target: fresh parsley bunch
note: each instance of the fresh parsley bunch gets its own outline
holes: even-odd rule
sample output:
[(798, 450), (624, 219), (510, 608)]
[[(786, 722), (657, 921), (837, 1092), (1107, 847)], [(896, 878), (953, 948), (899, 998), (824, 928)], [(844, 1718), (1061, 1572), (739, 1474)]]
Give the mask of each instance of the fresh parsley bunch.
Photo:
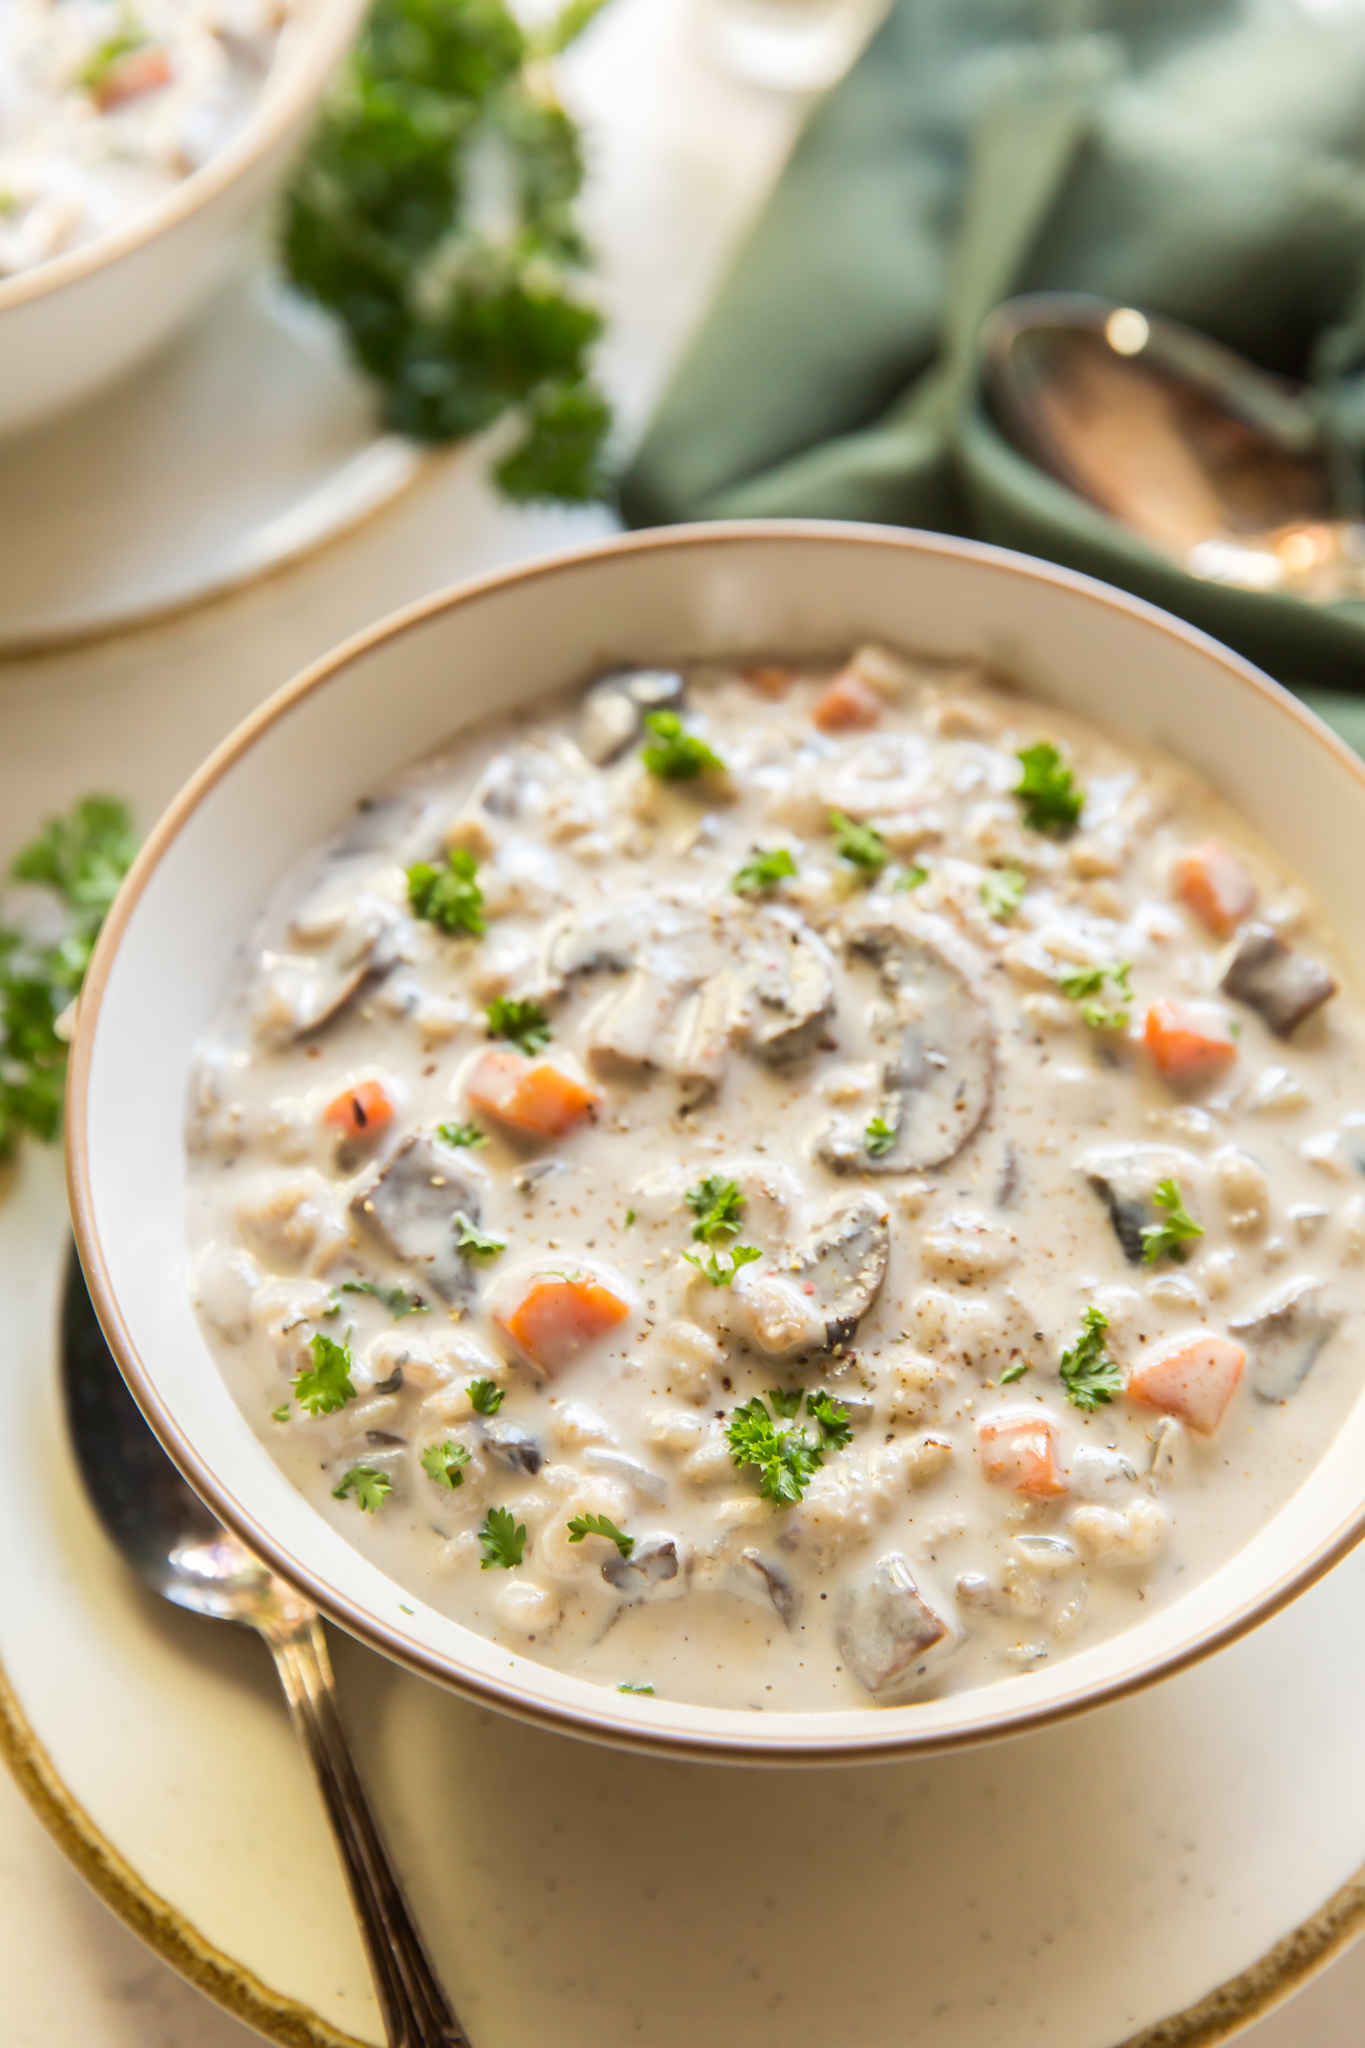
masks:
[(97, 795), (84, 798), (67, 817), (54, 819), (11, 863), (11, 879), (50, 890), (64, 913), (64, 931), (54, 942), (38, 942), (22, 928), (0, 925), (0, 1158), (10, 1155), (24, 1131), (50, 1142), (60, 1134), (68, 1047), (56, 1026), (79, 991), (101, 925), (137, 848), (128, 809), (115, 798)]
[(528, 35), (501, 0), (376, 0), (345, 75), (317, 129), (287, 198), (283, 232), (284, 262), (294, 286), (339, 316), (355, 359), (381, 387), (387, 425), (420, 440), (443, 441), (472, 434), (512, 411), (522, 434), (494, 471), (499, 488), (514, 500), (594, 501), (606, 495), (603, 451), (611, 423), (609, 407), (588, 373), (588, 356), (603, 327), (600, 314), (575, 293), (573, 279), (588, 259), (574, 211), (584, 169), (578, 129), (554, 96), (547, 63), (587, 25), (602, 0), (571, 0), (544, 31)]

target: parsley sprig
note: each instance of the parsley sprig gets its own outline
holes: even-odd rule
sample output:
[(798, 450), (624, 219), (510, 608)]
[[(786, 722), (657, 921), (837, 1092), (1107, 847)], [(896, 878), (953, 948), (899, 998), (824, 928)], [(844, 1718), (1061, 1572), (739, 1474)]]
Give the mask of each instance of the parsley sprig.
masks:
[(878, 1158), (886, 1156), (895, 1146), (898, 1135), (897, 1129), (880, 1116), (875, 1116), (867, 1124), (864, 1134), (864, 1148), (871, 1157)]
[(514, 1569), (522, 1563), (527, 1533), (525, 1525), (516, 1523), (511, 1511), (497, 1507), (490, 1509), (477, 1535), (483, 1550), (481, 1569), (497, 1568)]
[(429, 1445), (422, 1453), (421, 1464), (428, 1477), (444, 1489), (453, 1491), (462, 1486), (464, 1479), (464, 1467), (469, 1464), (471, 1455), (467, 1447), (448, 1439), (442, 1443)]
[(686, 1190), (684, 1199), (697, 1219), (692, 1228), (692, 1239), (711, 1245), (738, 1233), (746, 1200), (737, 1182), (712, 1174)]
[(1036, 832), (1065, 836), (1074, 828), (1084, 808), (1084, 792), (1076, 786), (1073, 771), (1065, 762), (1056, 746), (1049, 742), (1040, 742), (1016, 752), (1022, 771), (1021, 779), (1012, 792), (1020, 803), (1026, 825)]
[(1080, 1410), (1090, 1413), (1124, 1391), (1122, 1369), (1106, 1354), (1105, 1335), (1109, 1327), (1108, 1318), (1095, 1307), (1085, 1310), (1082, 1332), (1073, 1347), (1063, 1353), (1060, 1363), (1060, 1373), (1067, 1399)]
[(1001, 868), (989, 870), (983, 878), (979, 888), (980, 899), (989, 915), (999, 922), (1010, 922), (1023, 900), (1027, 885), (1027, 875), (1015, 865)]
[(64, 912), (65, 930), (57, 942), (37, 942), (22, 928), (0, 925), (0, 1159), (9, 1155), (24, 1132), (50, 1143), (61, 1131), (68, 1045), (55, 1026), (78, 993), (102, 923), (137, 849), (128, 808), (115, 798), (97, 795), (84, 798), (67, 816), (54, 819), (14, 858), (9, 873), (13, 880), (38, 886), (54, 894)]
[(731, 882), (732, 891), (744, 895), (756, 895), (772, 890), (784, 879), (797, 875), (797, 865), (790, 851), (786, 847), (768, 850), (756, 850), (753, 856), (739, 868)]
[(385, 1287), (371, 1280), (341, 1282), (339, 1292), (368, 1295), (380, 1302), (394, 1320), (400, 1320), (412, 1314), (429, 1312), (429, 1304), (419, 1295), (400, 1286)]
[(752, 1246), (736, 1245), (727, 1251), (712, 1251), (705, 1260), (695, 1254), (683, 1252), (683, 1258), (701, 1272), (713, 1288), (729, 1286), (742, 1268), (762, 1257), (761, 1249)]
[(486, 1011), (488, 1034), (491, 1038), (507, 1040), (528, 1056), (540, 1051), (553, 1036), (546, 1012), (540, 1004), (532, 999), (496, 997), (488, 1005)]
[(879, 874), (891, 858), (890, 848), (881, 834), (874, 827), (854, 821), (841, 811), (833, 810), (829, 813), (828, 823), (838, 854), (853, 867), (870, 878)]
[(805, 1395), (807, 1412), (817, 1424), (821, 1434), (815, 1439), (797, 1423), (802, 1397), (800, 1390), (771, 1389), (768, 1396), (772, 1409), (758, 1396), (734, 1409), (725, 1433), (736, 1468), (752, 1467), (758, 1472), (760, 1496), (782, 1504), (798, 1503), (829, 1451), (844, 1448), (851, 1435), (848, 1412), (825, 1391)]
[(471, 1404), (478, 1413), (488, 1416), (496, 1414), (503, 1400), (503, 1391), (491, 1378), (481, 1377), (470, 1382), (467, 1390)]
[(314, 1417), (337, 1412), (358, 1396), (351, 1377), (355, 1362), (348, 1347), (321, 1333), (316, 1333), (309, 1342), (314, 1366), (300, 1371), (293, 1380), (294, 1393), (300, 1404)]
[(393, 1491), (393, 1482), (385, 1472), (372, 1466), (356, 1465), (348, 1470), (337, 1487), (333, 1488), (333, 1497), (340, 1500), (353, 1494), (361, 1510), (373, 1514)]
[(607, 1516), (599, 1514), (585, 1514), (571, 1517), (567, 1523), (570, 1543), (581, 1543), (587, 1535), (598, 1535), (613, 1543), (623, 1559), (629, 1560), (635, 1546), (635, 1539), (617, 1528)]
[(506, 1241), (482, 1232), (464, 1211), (457, 1211), (454, 1218), (457, 1231), (457, 1248), (471, 1258), (492, 1258), (506, 1249)]
[(438, 1137), (453, 1148), (479, 1148), (488, 1142), (486, 1134), (473, 1122), (443, 1122), (436, 1127)]
[[(525, 31), (502, 0), (377, 0), (287, 195), (283, 240), (285, 265), (295, 286), (338, 316), (354, 357), (381, 389), (386, 425), (421, 440), (440, 441), (470, 435), (511, 412), (523, 431), (493, 473), (503, 493), (517, 500), (595, 501), (609, 490), (603, 460), (611, 413), (587, 368), (603, 319), (574, 287), (588, 254), (574, 212), (585, 169), (578, 131), (554, 95), (547, 64), (592, 18), (599, 0), (571, 0), (540, 32)], [(497, 206), (479, 204), (492, 185), (500, 197)]]
[[(1058, 986), (1064, 995), (1078, 1003), (1083, 1021), (1094, 1030), (1113, 1030), (1125, 1028), (1130, 1020), (1130, 1011), (1124, 1006), (1133, 999), (1130, 982), (1131, 962), (1118, 962), (1075, 969), (1058, 975)], [(1107, 981), (1118, 998), (1118, 1002), (1104, 1002), (1101, 998)]]
[(708, 772), (724, 772), (725, 764), (703, 740), (685, 729), (677, 713), (667, 710), (657, 710), (645, 714), (644, 723), (653, 740), (642, 748), (641, 758), (647, 770), (658, 779), (669, 782), (692, 780)]
[(441, 867), (425, 862), (416, 863), (407, 870), (408, 901), (416, 916), (451, 936), (462, 935), (481, 936), (486, 930), (482, 891), (477, 881), (477, 859), (467, 848), (454, 848), (449, 852), (446, 866)]
[(1142, 1226), (1143, 1262), (1150, 1264), (1167, 1255), (1182, 1264), (1188, 1256), (1187, 1243), (1203, 1236), (1203, 1229), (1188, 1212), (1184, 1205), (1178, 1182), (1172, 1177), (1157, 1183), (1152, 1198), (1154, 1205), (1166, 1213), (1163, 1221)]

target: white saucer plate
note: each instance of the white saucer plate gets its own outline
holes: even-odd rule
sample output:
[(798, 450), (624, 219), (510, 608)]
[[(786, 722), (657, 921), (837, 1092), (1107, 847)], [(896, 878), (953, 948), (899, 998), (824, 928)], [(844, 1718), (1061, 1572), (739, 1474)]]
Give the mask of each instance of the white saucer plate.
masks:
[(283, 288), (263, 255), (214, 299), (185, 333), (130, 378), (55, 421), (0, 445), (0, 656), (26, 654), (148, 623), (249, 583), (348, 531), (404, 491), (436, 456), (376, 426), (374, 392), (348, 363), (333, 323)]
[[(1045, 1732), (941, 1760), (794, 1773), (654, 1761), (553, 1736), (469, 1706), (342, 1638), (334, 1644), (346, 1708), (385, 1823), (455, 2003), (478, 2048), (516, 2048), (552, 2038), (560, 2048), (731, 2048), (1014, 2048), (1034, 2038), (1053, 2048), (1206, 2048), (1284, 1997), (1365, 1922), (1365, 1778), (1359, 1770), (1359, 1701), (1365, 1694), (1365, 1557), (1353, 1557), (1276, 1620), (1199, 1668), (1115, 1706)], [(78, 1489), (62, 1430), (55, 1378), (56, 1307), (67, 1238), (58, 1159), (31, 1148), (0, 1203), (0, 1375), (10, 1446), (0, 1498), (0, 1658), (8, 1683), (3, 1746), (39, 1813), (105, 1898), (167, 1959), (278, 2043), (379, 2043), (378, 2017), (325, 1824), (263, 1653), (253, 1639), (144, 1597), (107, 1547)]]

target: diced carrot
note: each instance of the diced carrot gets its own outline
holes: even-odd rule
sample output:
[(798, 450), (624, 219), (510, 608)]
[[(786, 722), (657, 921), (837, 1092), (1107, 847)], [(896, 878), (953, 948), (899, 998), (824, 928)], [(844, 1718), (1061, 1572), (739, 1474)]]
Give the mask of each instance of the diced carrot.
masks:
[(1190, 846), (1177, 856), (1172, 868), (1172, 890), (1177, 899), (1184, 903), (1215, 937), (1226, 937), (1250, 914), (1257, 901), (1257, 888), (1237, 858), (1219, 842), (1211, 839)]
[(1060, 1468), (1055, 1425), (1049, 1417), (1042, 1415), (1015, 1415), (982, 1421), (978, 1426), (978, 1448), (984, 1475), (992, 1483), (1009, 1486), (1019, 1493), (1038, 1498), (1056, 1497), (1068, 1491), (1067, 1481)]
[(1198, 1083), (1219, 1074), (1236, 1056), (1236, 1045), (1225, 1013), (1215, 1004), (1184, 1004), (1162, 999), (1152, 1004), (1147, 1011), (1144, 1036), (1146, 1047), (1161, 1077), (1177, 1084)]
[(1194, 1431), (1207, 1435), (1214, 1433), (1239, 1383), (1245, 1361), (1245, 1350), (1232, 1340), (1208, 1333), (1193, 1339), (1178, 1340), (1173, 1346), (1144, 1361), (1129, 1374), (1126, 1390), (1131, 1399), (1179, 1417)]
[(335, 1098), (324, 1111), (324, 1120), (340, 1129), (345, 1136), (354, 1140), (369, 1140), (378, 1135), (394, 1119), (394, 1105), (383, 1085), (374, 1079), (360, 1083)]
[(571, 1364), (582, 1352), (612, 1330), (630, 1314), (630, 1304), (598, 1276), (587, 1272), (573, 1275), (547, 1274), (535, 1275), (515, 1306), (506, 1312), (495, 1312), (494, 1320), (528, 1362), (549, 1377)]
[(532, 1059), (512, 1049), (492, 1049), (481, 1056), (465, 1087), (471, 1105), (518, 1131), (539, 1137), (559, 1137), (594, 1108), (602, 1100), (598, 1092), (553, 1061)]
[(163, 47), (152, 45), (132, 51), (115, 64), (104, 77), (93, 96), (100, 111), (107, 111), (141, 95), (170, 83), (173, 71), (169, 54)]
[(825, 732), (868, 729), (880, 723), (884, 707), (877, 695), (854, 669), (848, 668), (832, 679), (820, 693), (812, 708), (811, 717), (816, 727)]
[(797, 672), (793, 669), (777, 665), (758, 665), (742, 671), (744, 681), (762, 695), (771, 699), (778, 699), (784, 696), (795, 681)]

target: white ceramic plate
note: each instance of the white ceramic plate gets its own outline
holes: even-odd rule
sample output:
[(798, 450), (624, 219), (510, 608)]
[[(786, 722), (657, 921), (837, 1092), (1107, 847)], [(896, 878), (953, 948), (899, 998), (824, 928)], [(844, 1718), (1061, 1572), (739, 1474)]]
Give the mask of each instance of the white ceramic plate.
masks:
[[(640, 1758), (535, 1730), (460, 1701), (344, 1638), (333, 1638), (344, 1701), (383, 1816), (443, 1971), (477, 2048), (698, 2048), (1018, 2048), (1211, 2047), (1299, 1983), (1365, 1920), (1365, 1777), (1359, 1769), (1359, 1702), (1365, 1695), (1365, 1557), (1354, 1557), (1284, 1615), (1198, 1669), (1072, 1724), (954, 1757), (796, 1775)], [(57, 1159), (33, 1149), (0, 1211), (0, 1384), (8, 1447), (0, 1517), (0, 1739), (39, 1813), (109, 1902), (171, 1962), (278, 2043), (379, 2042), (378, 2021), (337, 1866), (265, 1652), (246, 1634), (183, 1614), (143, 1594), (121, 1570), (79, 1492), (57, 1409), (52, 1336), (67, 1231)]]
[(209, 304), (186, 332), (135, 375), (57, 420), (0, 445), (0, 655), (31, 651), (136, 625), (215, 596), (281, 567), (351, 528), (397, 496), (438, 457), (376, 427), (374, 392), (346, 360), (334, 323), (282, 288), (263, 255)]
[(196, 1486), (238, 1534), (345, 1626), (418, 1671), (528, 1719), (667, 1754), (794, 1762), (920, 1753), (1031, 1727), (1123, 1693), (1218, 1646), (1295, 1594), (1358, 1539), (1365, 1512), (1365, 1393), (1301, 1490), (1221, 1569), (1113, 1640), (991, 1686), (885, 1709), (765, 1714), (622, 1696), (476, 1635), (392, 1582), (296, 1493), (231, 1399), (190, 1309), (184, 1222), (184, 1110), (195, 1047), (218, 1003), (234, 954), (279, 876), (385, 776), (468, 720), (624, 657), (649, 662), (724, 651), (829, 650), (865, 637), (993, 661), (1038, 693), (1176, 751), (1215, 781), (1319, 892), (1349, 958), (1365, 962), (1365, 907), (1344, 852), (1365, 825), (1365, 775), (1359, 758), (1261, 675), (1178, 622), (1101, 585), (1002, 551), (886, 528), (775, 522), (701, 527), (628, 537), (463, 586), (374, 629), (291, 684), (225, 743), (155, 829), (108, 922), (87, 981), (72, 1068), (70, 1147), (73, 1211), (103, 1323), (145, 1411)]

